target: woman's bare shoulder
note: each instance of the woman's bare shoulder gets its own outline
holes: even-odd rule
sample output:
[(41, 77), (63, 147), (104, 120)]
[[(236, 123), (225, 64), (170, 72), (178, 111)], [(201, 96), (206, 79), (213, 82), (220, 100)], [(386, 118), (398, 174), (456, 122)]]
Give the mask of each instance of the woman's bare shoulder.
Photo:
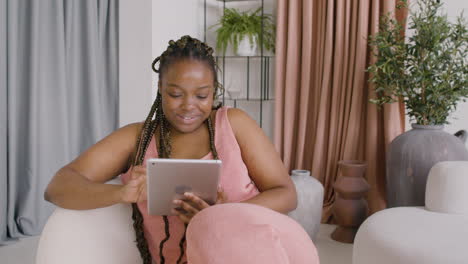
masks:
[(103, 182), (114, 177), (119, 174), (125, 172), (128, 167), (128, 162), (133, 154), (138, 136), (139, 136), (144, 123), (133, 123), (122, 127), (113, 132), (89, 148), (68, 165), (67, 166), (79, 172), (89, 179), (94, 181)]
[(136, 123), (131, 123), (124, 126), (116, 130), (114, 133), (123, 134), (121, 135), (127, 136), (138, 137), (141, 132), (144, 123), (142, 122), (134, 122)]
[(230, 124), (236, 137), (240, 134), (249, 130), (258, 127), (257, 123), (244, 111), (240, 109), (236, 108), (228, 108), (227, 112), (227, 116)]

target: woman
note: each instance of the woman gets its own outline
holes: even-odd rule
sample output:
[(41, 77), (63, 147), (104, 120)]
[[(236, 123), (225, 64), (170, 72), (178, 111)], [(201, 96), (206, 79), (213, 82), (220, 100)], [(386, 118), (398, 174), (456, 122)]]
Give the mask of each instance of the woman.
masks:
[[(145, 122), (128, 125), (116, 131), (94, 145), (56, 173), (46, 190), (45, 199), (63, 208), (76, 209), (89, 209), (109, 206), (118, 203), (132, 203), (133, 215), (138, 247), (145, 264), (149, 264), (152, 260), (161, 263), (229, 263), (275, 263), (289, 263), (303, 263), (293, 260), (302, 258), (307, 264), (317, 260), (315, 249), (304, 231), (294, 222), (280, 213), (287, 213), (296, 207), (296, 192), (286, 170), (273, 146), (254, 121), (241, 110), (215, 106), (215, 99), (220, 90), (212, 48), (194, 38), (185, 36), (175, 42), (170, 40), (167, 50), (153, 62), (153, 69), (159, 73), (158, 95)], [(226, 203), (230, 204), (211, 206), (190, 192), (185, 194), (186, 199), (173, 201), (179, 208), (174, 216), (149, 216), (146, 207), (146, 177), (145, 160), (155, 157), (186, 159), (222, 159), (223, 165), (217, 204)], [(123, 186), (103, 184), (122, 173)], [(236, 241), (254, 241), (247, 236), (255, 233), (254, 242), (245, 253), (245, 244)], [(217, 241), (221, 232), (230, 233), (231, 241), (224, 238), (222, 244)], [(241, 249), (243, 254), (235, 254), (226, 259), (226, 252), (234, 252)], [(289, 243), (287, 239), (300, 242), (305, 245), (297, 247), (294, 242)], [(253, 232), (239, 232), (249, 227)], [(266, 225), (256, 225), (259, 220)]]

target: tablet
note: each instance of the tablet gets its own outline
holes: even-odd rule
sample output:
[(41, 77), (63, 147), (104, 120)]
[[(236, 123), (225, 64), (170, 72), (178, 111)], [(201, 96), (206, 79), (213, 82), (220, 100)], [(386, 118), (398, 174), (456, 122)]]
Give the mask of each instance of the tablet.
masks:
[(147, 159), (147, 183), (148, 213), (151, 215), (174, 215), (170, 210), (176, 207), (172, 200), (184, 198), (183, 194), (186, 192), (191, 192), (203, 199), (209, 204), (215, 204), (217, 197), (217, 192), (222, 163), (221, 160), (180, 159)]

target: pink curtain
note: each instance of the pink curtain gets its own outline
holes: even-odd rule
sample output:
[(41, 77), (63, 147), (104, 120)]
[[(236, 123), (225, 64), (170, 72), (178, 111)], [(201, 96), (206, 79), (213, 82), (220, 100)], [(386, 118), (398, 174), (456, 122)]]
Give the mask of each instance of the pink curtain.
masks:
[(404, 20), (406, 16), (406, 10), (396, 10), (396, 1), (380, 0), (313, 0), (278, 0), (275, 83), (276, 87), (275, 132), (275, 144), (286, 166), (290, 169), (307, 169), (323, 183), (325, 189), (324, 206), (322, 221), (327, 222), (331, 220), (331, 206), (335, 200), (332, 186), (337, 177), (337, 161), (344, 159), (356, 159), (367, 160), (368, 166), (366, 176), (371, 188), (367, 198), (372, 212), (385, 208), (385, 150), (392, 139), (404, 131), (404, 108), (399, 104), (386, 105), (381, 111), (368, 100), (374, 97), (373, 89), (368, 83), (368, 74), (364, 71), (373, 59), (368, 44), (368, 36), (378, 31), (379, 16), (388, 12), (395, 12), (398, 18)]

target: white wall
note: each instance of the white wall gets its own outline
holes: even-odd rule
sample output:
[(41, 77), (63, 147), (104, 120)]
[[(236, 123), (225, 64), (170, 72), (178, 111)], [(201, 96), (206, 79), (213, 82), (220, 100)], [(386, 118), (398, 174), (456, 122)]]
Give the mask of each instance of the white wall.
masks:
[(151, 68), (152, 56), (151, 49), (152, 45), (151, 40), (152, 29), (151, 16), (151, 0), (139, 0), (135, 1), (127, 0), (120, 0), (119, 5), (119, 85), (119, 122), (120, 126), (130, 123), (144, 120), (149, 111), (151, 104)]
[[(450, 133), (454, 133), (459, 130), (464, 129), (468, 130), (468, 102), (460, 102), (457, 107), (456, 111), (452, 113), (449, 119), (450, 124), (445, 126), (445, 131)], [(465, 18), (467, 18), (468, 5), (468, 1), (464, 0), (443, 0), (444, 4), (444, 8), (447, 14), (450, 21), (455, 22), (456, 17), (464, 10)], [(406, 124), (406, 131), (411, 129), (410, 121), (407, 116)], [(411, 7), (414, 9), (414, 6)]]
[[(159, 56), (166, 50), (169, 40), (176, 40), (184, 35), (188, 35), (203, 40), (203, 25), (204, 21), (203, 16), (203, 5), (197, 0), (173, 0), (169, 1), (163, 0), (154, 0), (152, 3), (152, 58), (155, 58)], [(157, 73), (153, 72), (152, 77), (153, 83), (151, 92), (154, 99), (156, 95), (158, 78)]]

